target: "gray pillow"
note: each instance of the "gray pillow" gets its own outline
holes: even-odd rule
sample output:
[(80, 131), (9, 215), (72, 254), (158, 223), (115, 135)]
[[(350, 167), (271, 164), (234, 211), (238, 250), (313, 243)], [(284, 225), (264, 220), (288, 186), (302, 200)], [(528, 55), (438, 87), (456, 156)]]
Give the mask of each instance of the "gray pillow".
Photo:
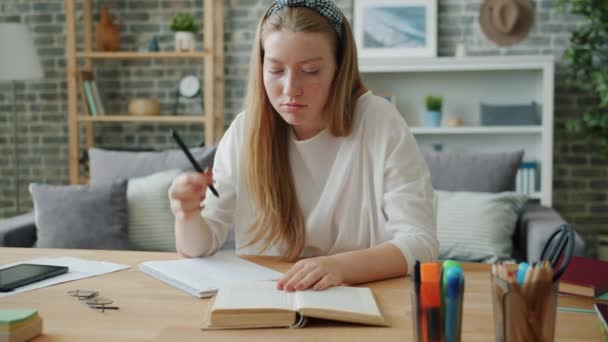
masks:
[(129, 239), (131, 248), (136, 250), (167, 251), (176, 252), (174, 226), (175, 219), (170, 207), (168, 190), (174, 178), (182, 172), (179, 170), (170, 170), (143, 177), (128, 179), (127, 194), (129, 230)]
[(424, 151), (423, 154), (430, 171), (432, 184), (435, 190), (485, 192), (494, 193), (515, 190), (515, 179), (524, 154), (523, 150), (492, 153), (464, 153), (446, 152)]
[[(122, 179), (147, 176), (159, 172), (173, 169), (190, 170), (194, 170), (183, 151), (177, 149), (158, 152), (141, 152), (125, 151), (107, 150), (95, 148), (90, 148), (88, 151), (90, 167), (90, 184), (98, 184), (110, 182)], [(212, 165), (216, 149), (216, 146), (211, 147), (191, 148), (190, 150), (195, 159), (197, 160), (203, 169), (208, 166)]]
[(436, 191), (438, 200), (437, 213), (437, 236), (440, 247), (440, 259), (450, 259), (463, 261), (486, 262), (493, 262), (499, 260), (508, 260), (512, 258), (513, 245), (512, 238), (518, 216), (527, 200), (526, 195), (512, 192), (492, 193), (470, 192), (454, 192)]
[(109, 249), (128, 249), (127, 227), (128, 223), (126, 191), (127, 181), (95, 185), (78, 185), (62, 186), (39, 184), (30, 184), (29, 189), (33, 199), (35, 212), (35, 220), (37, 228), (37, 238), (36, 247), (49, 248)]

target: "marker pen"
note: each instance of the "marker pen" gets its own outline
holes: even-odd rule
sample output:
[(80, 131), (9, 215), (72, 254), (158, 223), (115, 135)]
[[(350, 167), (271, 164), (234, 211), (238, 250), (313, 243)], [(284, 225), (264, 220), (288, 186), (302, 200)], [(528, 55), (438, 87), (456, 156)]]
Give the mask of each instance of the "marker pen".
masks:
[(420, 295), (421, 319), (422, 338), (423, 342), (443, 342), (441, 311), (441, 290), (440, 285), (441, 265), (438, 263), (423, 263), (421, 266), (421, 291)]
[(461, 322), (461, 297), (463, 293), (461, 286), (463, 283), (463, 273), (461, 267), (450, 267), (444, 277), (447, 283), (445, 295), (445, 342), (460, 342)]

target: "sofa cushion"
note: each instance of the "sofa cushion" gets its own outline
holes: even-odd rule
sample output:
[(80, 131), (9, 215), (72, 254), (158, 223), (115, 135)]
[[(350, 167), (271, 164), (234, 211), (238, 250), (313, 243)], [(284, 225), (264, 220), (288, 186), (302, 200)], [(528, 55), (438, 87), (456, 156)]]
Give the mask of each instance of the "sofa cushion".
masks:
[(511, 258), (513, 248), (512, 237), (517, 219), (527, 200), (527, 196), (522, 194), (513, 192), (493, 193), (436, 191), (438, 198), (437, 221), (437, 234), (440, 246), (440, 258), (480, 262), (492, 262), (498, 260), (507, 260)]
[(61, 186), (30, 183), (30, 190), (34, 204), (37, 233), (36, 247), (51, 248), (111, 249), (128, 249), (127, 224), (126, 181), (94, 185), (79, 185)]
[(521, 163), (524, 151), (519, 149), (518, 151), (490, 153), (465, 153), (424, 151), (423, 155), (429, 168), (434, 189), (448, 191), (466, 191), (495, 193), (515, 190), (515, 181), (517, 172)]
[(0, 221), (0, 247), (31, 247), (35, 244), (36, 232), (35, 219), (34, 212), (33, 211), (23, 214), (6, 219)]
[[(156, 152), (141, 152), (109, 150), (94, 148), (88, 149), (90, 173), (90, 184), (97, 184), (115, 181), (121, 179), (125, 179), (150, 175), (159, 172), (174, 169), (193, 170), (192, 166), (183, 152), (178, 149)], [(216, 146), (212, 147), (190, 148), (191, 153), (203, 168), (210, 166), (213, 162)]]
[(127, 189), (127, 194), (129, 225), (129, 241), (132, 249), (139, 250), (166, 251), (176, 251), (175, 244), (174, 221), (174, 216), (171, 210), (168, 195), (168, 190), (174, 178), (182, 172), (179, 170), (170, 170), (143, 177), (129, 179)]

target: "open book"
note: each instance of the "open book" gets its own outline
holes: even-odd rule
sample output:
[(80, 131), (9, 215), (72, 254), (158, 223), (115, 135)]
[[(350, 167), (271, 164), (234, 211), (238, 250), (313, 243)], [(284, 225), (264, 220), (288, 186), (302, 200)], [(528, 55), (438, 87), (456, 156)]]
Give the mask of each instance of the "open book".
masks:
[(363, 288), (340, 286), (327, 289), (323, 291), (304, 291), (288, 292), (277, 290), (275, 282), (253, 282), (249, 283), (234, 284), (221, 288), (215, 298), (203, 329), (230, 329), (253, 328), (282, 327), (303, 327), (306, 323), (308, 317), (380, 326), (388, 326), (377, 305), (372, 292), (369, 288)]

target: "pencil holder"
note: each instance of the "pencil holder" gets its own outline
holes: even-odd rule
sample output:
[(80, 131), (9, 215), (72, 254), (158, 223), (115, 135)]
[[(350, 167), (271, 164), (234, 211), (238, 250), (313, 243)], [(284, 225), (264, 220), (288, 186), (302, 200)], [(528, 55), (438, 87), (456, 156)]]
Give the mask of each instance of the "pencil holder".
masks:
[(506, 281), (492, 274), (492, 290), (493, 312), (496, 342), (536, 342), (553, 341), (554, 337), (557, 302), (558, 283), (550, 282), (540, 282), (531, 286), (522, 287), (515, 283)]

